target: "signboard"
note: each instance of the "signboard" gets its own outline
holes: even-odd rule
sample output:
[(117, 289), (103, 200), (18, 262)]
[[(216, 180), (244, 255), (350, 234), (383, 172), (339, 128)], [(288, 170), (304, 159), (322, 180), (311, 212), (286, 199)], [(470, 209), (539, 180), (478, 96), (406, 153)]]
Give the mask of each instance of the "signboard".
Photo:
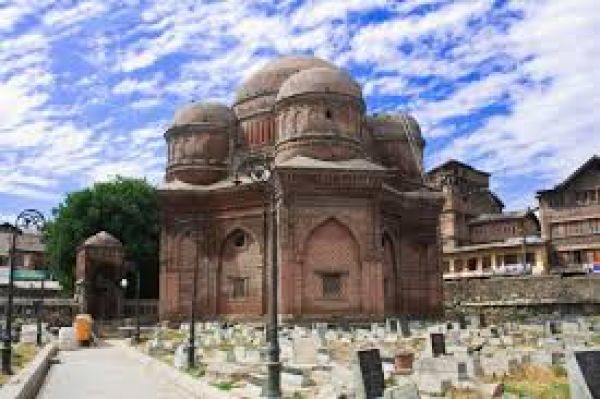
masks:
[[(13, 277), (14, 281), (37, 281), (50, 280), (50, 273), (45, 270), (38, 270), (18, 269), (14, 269), (13, 272)], [(8, 280), (9, 274), (9, 267), (4, 267), (0, 269), (0, 279)]]
[(359, 350), (357, 353), (360, 372), (364, 389), (365, 398), (370, 399), (379, 398), (383, 397), (384, 389), (384, 377), (381, 357), (378, 349), (370, 349), (368, 350)]

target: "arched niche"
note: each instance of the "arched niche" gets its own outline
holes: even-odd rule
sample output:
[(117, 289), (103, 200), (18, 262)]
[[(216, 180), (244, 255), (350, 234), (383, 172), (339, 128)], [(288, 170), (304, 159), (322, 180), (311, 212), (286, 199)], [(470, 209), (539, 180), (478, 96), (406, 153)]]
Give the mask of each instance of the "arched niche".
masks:
[(221, 247), (217, 280), (217, 287), (218, 315), (262, 315), (263, 275), (263, 262), (260, 244), (247, 230), (238, 227), (226, 237)]
[(303, 313), (324, 315), (337, 314), (360, 310), (360, 259), (357, 241), (347, 226), (335, 219), (327, 219), (311, 231), (306, 242), (303, 258), (303, 272), (302, 279), (303, 283), (302, 302)]

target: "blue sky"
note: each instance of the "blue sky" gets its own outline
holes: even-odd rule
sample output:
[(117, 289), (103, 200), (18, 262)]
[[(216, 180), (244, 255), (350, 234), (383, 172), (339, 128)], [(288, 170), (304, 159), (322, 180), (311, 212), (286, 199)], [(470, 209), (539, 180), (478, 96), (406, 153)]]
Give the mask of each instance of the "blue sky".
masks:
[(492, 173), (492, 185), (511, 209), (535, 204), (534, 191), (553, 186), (600, 149), (600, 4), (598, 0), (462, 1), (423, 0), (401, 1), (369, 0), (262, 1), (110, 0), (80, 1), (0, 1), (0, 219), (9, 219), (22, 208), (35, 207), (48, 212), (70, 191), (116, 175), (145, 176), (154, 183), (162, 181), (165, 159), (163, 134), (178, 107), (191, 101), (215, 100), (231, 103), (237, 84), (278, 54), (314, 54), (349, 70), (362, 85), (369, 111), (410, 111), (420, 122), (427, 140), (426, 163), (427, 168), (454, 157)]

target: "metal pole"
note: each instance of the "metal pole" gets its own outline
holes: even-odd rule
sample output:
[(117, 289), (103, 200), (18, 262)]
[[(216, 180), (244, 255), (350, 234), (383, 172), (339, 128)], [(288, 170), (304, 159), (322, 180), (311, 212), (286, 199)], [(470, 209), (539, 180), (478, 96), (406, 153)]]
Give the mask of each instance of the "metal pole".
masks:
[(45, 278), (44, 277), (41, 281), (40, 298), (37, 309), (37, 334), (36, 336), (37, 346), (42, 346), (43, 342), (42, 341), (42, 323), (43, 313), (42, 315), (43, 310), (44, 288), (44, 282)]
[(11, 358), (12, 328), (12, 316), (13, 294), (13, 276), (15, 259), (17, 224), (16, 222), (11, 235), (11, 243), (9, 257), (9, 268), (8, 285), (5, 326), (5, 330), (3, 338), (2, 359), (2, 372), (5, 374), (12, 374), (11, 363)]
[(197, 278), (198, 270), (199, 242), (199, 221), (196, 227), (195, 236), (196, 234), (196, 247), (195, 260), (193, 272), (193, 287), (191, 309), (191, 319), (189, 333), (188, 363), (188, 368), (191, 369), (195, 367), (195, 321), (197, 290)]
[(134, 338), (136, 343), (140, 343), (140, 284), (141, 286), (140, 277), (140, 270), (139, 265), (135, 264), (136, 272), (136, 296), (135, 305), (136, 311), (135, 309), (136, 315), (136, 329)]
[[(277, 218), (277, 202), (274, 184), (271, 184), (271, 216), (272, 220), (271, 239), (271, 255), (272, 259), (271, 276), (271, 286), (269, 316), (267, 328), (268, 352), (269, 357), (268, 368), (267, 389), (266, 396), (269, 398), (281, 398), (280, 379), (280, 367), (279, 356), (280, 352), (278, 340), (278, 255), (277, 251), (278, 247), (277, 241), (278, 237)], [(264, 188), (267, 189), (266, 183)]]

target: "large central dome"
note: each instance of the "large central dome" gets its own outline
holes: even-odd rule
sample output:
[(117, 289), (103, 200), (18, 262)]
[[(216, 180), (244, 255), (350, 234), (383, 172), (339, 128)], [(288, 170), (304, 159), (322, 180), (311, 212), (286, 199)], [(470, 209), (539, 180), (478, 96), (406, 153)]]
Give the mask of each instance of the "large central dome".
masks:
[(315, 57), (303, 56), (290, 56), (277, 59), (268, 63), (261, 69), (249, 77), (239, 88), (236, 94), (236, 104), (238, 104), (252, 98), (267, 95), (276, 95), (284, 81), (292, 75), (302, 70), (318, 67), (336, 69), (338, 68), (331, 63)]

